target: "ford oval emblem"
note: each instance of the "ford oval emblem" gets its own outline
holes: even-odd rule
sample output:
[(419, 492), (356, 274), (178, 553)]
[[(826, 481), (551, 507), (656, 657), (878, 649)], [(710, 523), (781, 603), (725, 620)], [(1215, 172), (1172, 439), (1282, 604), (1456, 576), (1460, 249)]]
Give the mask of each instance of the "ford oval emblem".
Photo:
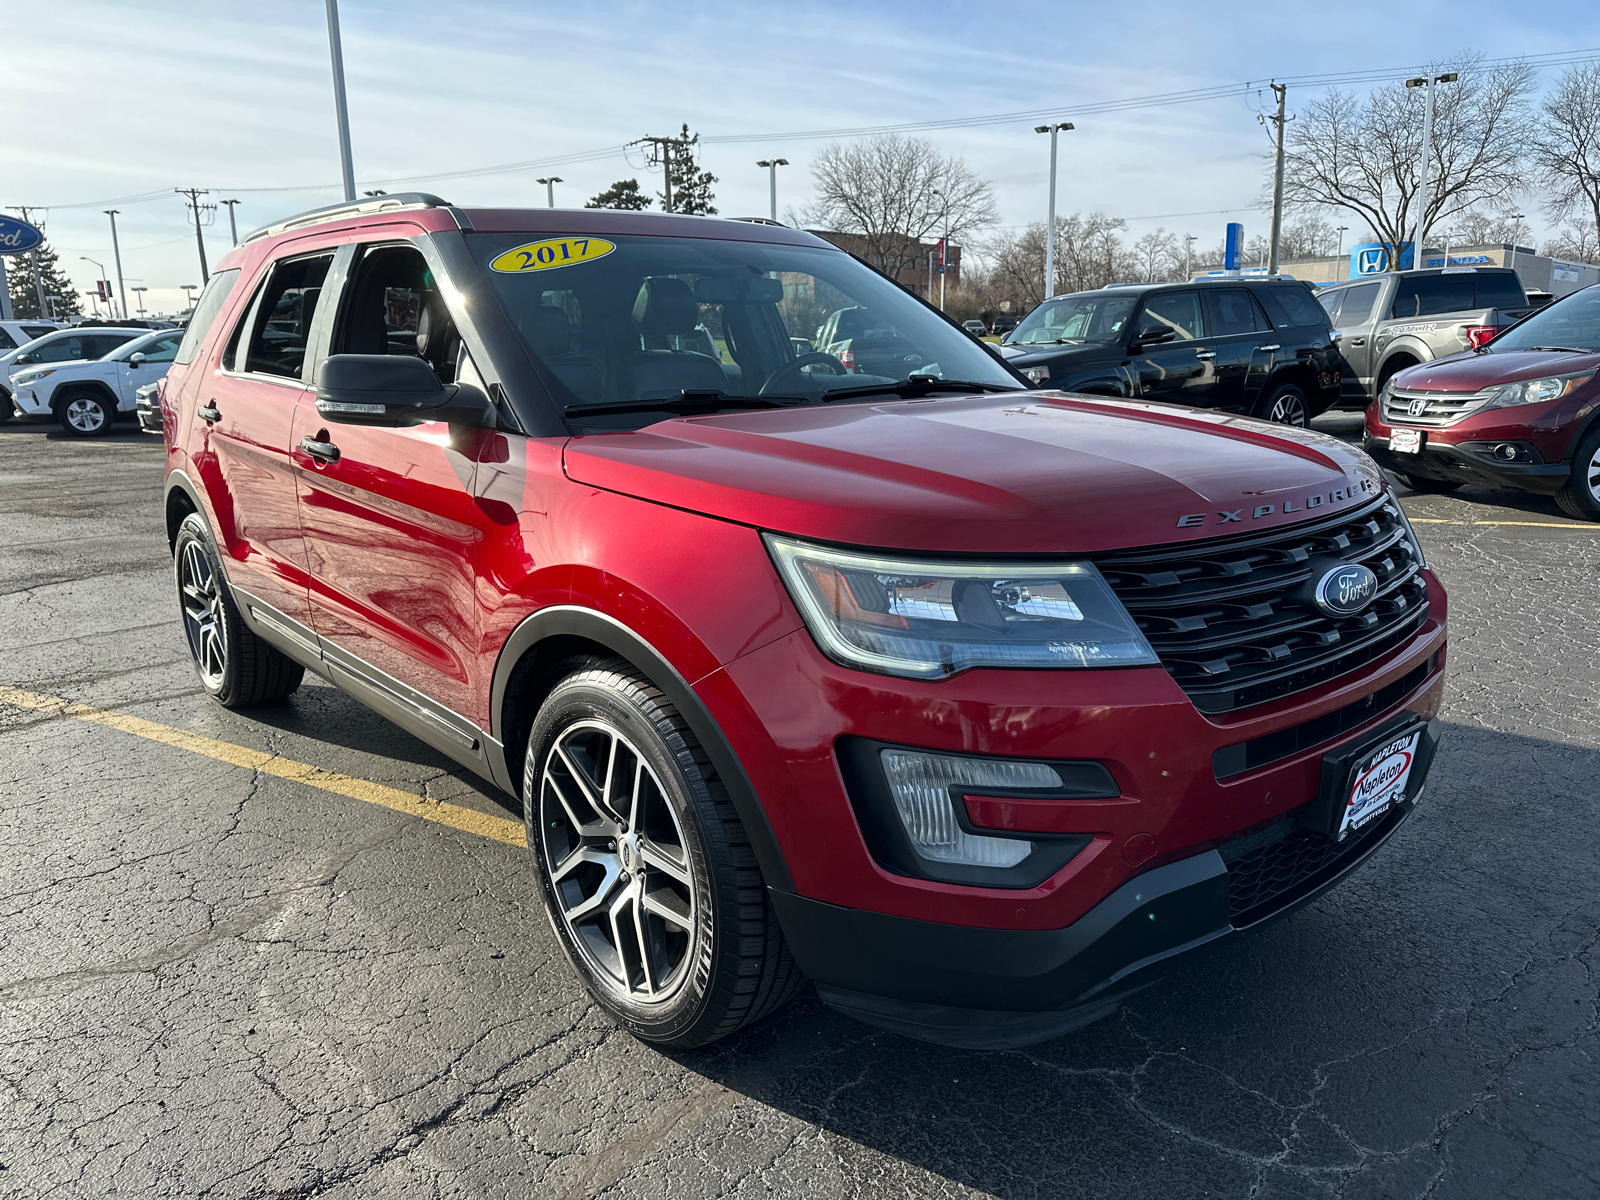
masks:
[(1314, 598), (1317, 607), (1330, 616), (1345, 617), (1356, 615), (1366, 608), (1375, 596), (1378, 588), (1378, 577), (1366, 566), (1357, 563), (1342, 565), (1326, 572), (1316, 584)]

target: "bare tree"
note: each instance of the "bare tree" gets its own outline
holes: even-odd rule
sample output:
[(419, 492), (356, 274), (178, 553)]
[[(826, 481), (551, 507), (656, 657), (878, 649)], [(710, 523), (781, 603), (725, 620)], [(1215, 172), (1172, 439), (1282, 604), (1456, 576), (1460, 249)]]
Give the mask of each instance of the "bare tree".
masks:
[[(1425, 89), (1386, 84), (1362, 99), (1336, 88), (1306, 107), (1289, 127), (1285, 195), (1288, 203), (1344, 209), (1358, 216), (1386, 243), (1405, 246), (1417, 217), (1415, 206), (1420, 188)], [(1460, 80), (1436, 86), (1430, 199), (1419, 230), (1424, 240), (1431, 228), (1480, 203), (1511, 196), (1523, 189), (1528, 130), (1528, 97), (1534, 86), (1534, 70), (1524, 62), (1485, 66), (1480, 55), (1453, 64)], [(1429, 67), (1429, 74), (1439, 74), (1443, 67)]]
[(1339, 232), (1332, 222), (1317, 214), (1307, 214), (1284, 224), (1281, 234), (1280, 258), (1284, 260), (1329, 256), (1337, 253), (1339, 246)]
[(963, 239), (995, 222), (997, 213), (990, 183), (975, 176), (960, 158), (942, 156), (928, 140), (886, 135), (846, 145), (832, 144), (820, 153), (812, 167), (817, 199), (809, 221), (863, 237), (875, 266), (893, 278), (917, 261), (919, 242), (944, 235), (947, 229), (952, 240)]
[(1452, 219), (1447, 232), (1441, 232), (1438, 236), (1457, 246), (1488, 244), (1523, 244), (1529, 240), (1531, 232), (1528, 226), (1502, 203), (1489, 212), (1478, 209), (1469, 209)]
[(1097, 289), (1113, 282), (1129, 280), (1138, 270), (1137, 264), (1122, 242), (1121, 234), (1126, 228), (1126, 221), (1120, 218), (1111, 218), (1102, 213), (1076, 214), (1057, 218), (1056, 235), (1056, 284), (1051, 294)]
[(1567, 228), (1555, 237), (1545, 242), (1540, 249), (1541, 254), (1552, 258), (1600, 265), (1600, 239), (1594, 227), (1585, 224)]
[(1131, 253), (1137, 265), (1138, 278), (1145, 282), (1163, 281), (1174, 277), (1174, 271), (1181, 271), (1181, 255), (1177, 238), (1162, 227), (1145, 234), (1134, 243)]
[(1539, 177), (1548, 190), (1547, 209), (1556, 217), (1581, 216), (1581, 224), (1588, 224), (1587, 233), (1578, 235), (1579, 244), (1585, 241), (1591, 246), (1600, 238), (1600, 64), (1592, 63), (1568, 68), (1542, 106), (1544, 120), (1533, 144), (1533, 161)]

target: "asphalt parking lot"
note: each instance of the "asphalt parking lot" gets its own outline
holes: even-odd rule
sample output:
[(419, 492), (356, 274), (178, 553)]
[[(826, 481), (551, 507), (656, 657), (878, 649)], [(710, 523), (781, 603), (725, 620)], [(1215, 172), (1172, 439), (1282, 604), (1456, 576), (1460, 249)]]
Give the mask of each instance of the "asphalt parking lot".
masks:
[[(1477, 489), (1404, 499), (1453, 602), (1446, 741), (1416, 817), (1347, 885), (1253, 939), (1183, 969), (1099, 1024), (1054, 1042), (1012, 1053), (960, 1052), (902, 1040), (835, 1015), (807, 995), (767, 1022), (706, 1051), (666, 1055), (619, 1032), (588, 1003), (554, 943), (507, 798), (315, 679), (286, 701), (242, 715), (220, 709), (195, 684), (177, 617), (159, 509), (159, 440), (131, 429), (88, 443), (15, 421), (0, 426), (0, 1197), (1004, 1197), (1591, 1197), (1600, 1192), (1600, 1042), (1595, 956), (1600, 925), (1600, 637), (1596, 631), (1600, 529), (1567, 520), (1550, 500)], [(1318, 424), (1353, 437), (1359, 420), (1335, 415)]]

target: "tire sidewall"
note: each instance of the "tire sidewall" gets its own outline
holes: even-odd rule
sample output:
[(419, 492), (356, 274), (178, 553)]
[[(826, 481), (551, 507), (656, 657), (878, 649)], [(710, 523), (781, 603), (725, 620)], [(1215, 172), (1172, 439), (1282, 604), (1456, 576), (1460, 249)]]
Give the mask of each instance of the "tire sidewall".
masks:
[(1562, 507), (1569, 515), (1586, 520), (1600, 522), (1600, 504), (1589, 489), (1587, 476), (1590, 464), (1600, 449), (1600, 424), (1596, 424), (1581, 440), (1572, 457), (1570, 474), (1558, 497)]
[[(647, 709), (665, 723), (661, 706), (643, 695), (632, 677), (607, 668), (592, 668), (567, 677), (552, 690), (533, 723), (524, 764), (524, 819), (529, 850), (534, 854), (547, 916), (566, 956), (593, 998), (630, 1032), (648, 1041), (673, 1041), (687, 1034), (707, 1015), (718, 959), (725, 952), (719, 917), (731, 907), (716, 885), (715, 857), (721, 848), (713, 846), (707, 830), (717, 827), (701, 816), (713, 803), (690, 750), (676, 730), (666, 737)], [(597, 977), (574, 941), (563, 917), (548, 873), (539, 810), (540, 781), (545, 760), (558, 735), (578, 721), (595, 719), (614, 725), (637, 749), (657, 775), (668, 803), (677, 815), (689, 861), (697, 905), (694, 958), (688, 966), (689, 976), (668, 1001), (647, 1005), (624, 1000), (608, 990), (606, 982)]]
[[(1261, 403), (1257, 411), (1261, 420), (1291, 428), (1308, 428), (1312, 413), (1309, 398), (1299, 386), (1292, 384), (1282, 384), (1272, 390)], [(1292, 395), (1298, 399), (1305, 421), (1304, 425), (1273, 421), (1271, 415), (1276, 404), (1284, 395)]]
[[(104, 397), (94, 392), (76, 391), (68, 394), (55, 403), (58, 423), (69, 435), (81, 438), (99, 437), (109, 432), (115, 418), (115, 409), (109, 406)], [(97, 405), (103, 415), (103, 422), (94, 430), (82, 430), (73, 425), (68, 418), (67, 413), (71, 404), (79, 400), (87, 400)]]
[(207, 693), (225, 705), (231, 704), (239, 692), (241, 667), (238, 653), (243, 625), (232, 596), (208, 527), (198, 514), (190, 513), (180, 524), (174, 543), (174, 587), (180, 610), (180, 622), (185, 620), (182, 613), (181, 566), (183, 551), (190, 542), (198, 543), (207, 560), (221, 594), (225, 648), (225, 665), (219, 685), (212, 686), (200, 669), (189, 641), (186, 624), (184, 629), (185, 645), (189, 646), (196, 679)]

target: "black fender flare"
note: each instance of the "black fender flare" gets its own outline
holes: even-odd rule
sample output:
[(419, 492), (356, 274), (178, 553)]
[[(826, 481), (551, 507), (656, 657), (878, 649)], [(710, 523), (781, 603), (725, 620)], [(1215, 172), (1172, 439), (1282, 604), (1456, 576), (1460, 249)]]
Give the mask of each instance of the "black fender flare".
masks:
[(81, 392), (91, 392), (110, 402), (110, 409), (113, 420), (120, 411), (121, 400), (110, 387), (100, 380), (69, 380), (62, 383), (52, 390), (50, 404), (51, 412), (59, 417), (63, 404), (75, 394)]
[(505, 777), (498, 781), (515, 795), (521, 795), (521, 748), (516, 731), (506, 729), (506, 699), (519, 668), (541, 644), (554, 639), (578, 639), (605, 647), (639, 669), (671, 702), (704, 749), (727, 790), (749, 838), (766, 885), (781, 891), (794, 892), (794, 886), (775, 834), (745, 770), (715, 720), (687, 681), (654, 647), (623, 623), (594, 609), (573, 605), (553, 605), (528, 616), (515, 628), (498, 655), (490, 694), (491, 756), (501, 759), (494, 767)]

